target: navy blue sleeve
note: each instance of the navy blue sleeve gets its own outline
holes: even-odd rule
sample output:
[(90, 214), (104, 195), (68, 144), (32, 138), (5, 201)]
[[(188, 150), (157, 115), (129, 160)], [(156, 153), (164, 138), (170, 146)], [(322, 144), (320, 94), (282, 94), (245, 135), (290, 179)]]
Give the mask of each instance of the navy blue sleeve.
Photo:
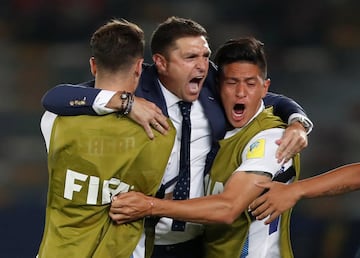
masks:
[(58, 85), (51, 89), (46, 92), (41, 101), (44, 108), (49, 111), (59, 115), (69, 116), (72, 115), (97, 115), (92, 106), (94, 101), (101, 89), (94, 89), (94, 81), (90, 81), (88, 82), (76, 85), (70, 84), (62, 84)]
[(264, 102), (265, 106), (273, 106), (274, 114), (278, 116), (286, 123), (288, 122), (288, 118), (289, 118), (291, 114), (298, 113), (304, 115), (306, 118), (307, 116), (303, 108), (296, 102), (290, 98), (286, 97), (286, 96), (270, 92), (268, 92), (264, 99)]

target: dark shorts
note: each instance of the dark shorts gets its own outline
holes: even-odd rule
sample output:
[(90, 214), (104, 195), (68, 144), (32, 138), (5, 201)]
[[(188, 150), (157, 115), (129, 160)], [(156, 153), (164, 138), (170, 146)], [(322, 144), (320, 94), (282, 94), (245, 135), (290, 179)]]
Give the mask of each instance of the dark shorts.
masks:
[(171, 245), (155, 245), (154, 248), (153, 253), (151, 257), (154, 258), (199, 258), (203, 257), (203, 245), (201, 237), (197, 238), (189, 241)]

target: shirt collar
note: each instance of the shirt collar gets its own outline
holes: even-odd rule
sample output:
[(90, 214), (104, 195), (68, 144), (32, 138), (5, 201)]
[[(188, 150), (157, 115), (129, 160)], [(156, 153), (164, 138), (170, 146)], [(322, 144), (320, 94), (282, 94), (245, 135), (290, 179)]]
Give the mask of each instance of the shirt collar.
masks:
[(165, 99), (166, 103), (168, 109), (175, 105), (177, 105), (178, 102), (182, 100), (179, 98), (171, 92), (158, 80), (159, 84)]

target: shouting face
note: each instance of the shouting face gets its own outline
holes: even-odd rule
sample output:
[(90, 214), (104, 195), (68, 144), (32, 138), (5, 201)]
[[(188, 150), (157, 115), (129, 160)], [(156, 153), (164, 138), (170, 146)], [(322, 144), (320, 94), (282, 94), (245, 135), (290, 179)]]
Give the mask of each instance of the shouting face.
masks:
[(153, 58), (158, 70), (160, 80), (165, 87), (174, 94), (181, 99), (190, 102), (195, 101), (198, 97), (208, 71), (210, 51), (207, 40), (202, 36), (197, 36), (193, 37), (185, 37), (177, 39), (167, 52), (166, 56), (158, 54), (154, 54)]
[(220, 92), (226, 115), (232, 126), (236, 128), (242, 127), (247, 124), (256, 113), (260, 106), (262, 98), (266, 95), (270, 83), (270, 79), (265, 79), (261, 76), (261, 72), (257, 65), (246, 62), (234, 62), (223, 66), (222, 73), (220, 76)]

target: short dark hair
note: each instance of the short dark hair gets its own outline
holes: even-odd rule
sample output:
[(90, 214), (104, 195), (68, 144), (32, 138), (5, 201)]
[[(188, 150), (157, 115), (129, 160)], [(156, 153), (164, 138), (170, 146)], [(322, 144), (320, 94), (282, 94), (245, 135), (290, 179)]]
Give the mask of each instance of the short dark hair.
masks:
[(221, 73), (224, 65), (236, 62), (248, 62), (257, 65), (260, 69), (264, 78), (268, 77), (267, 76), (267, 62), (264, 49), (264, 44), (260, 41), (253, 37), (246, 37), (242, 38), (233, 39), (229, 40), (219, 47), (215, 54), (214, 61), (217, 66), (220, 73)]
[(95, 31), (91, 38), (90, 43), (92, 54), (96, 61), (99, 67), (113, 72), (119, 69), (126, 69), (135, 62), (137, 58), (142, 58), (144, 55), (144, 47), (145, 43), (143, 30), (135, 24), (122, 19), (113, 19)]
[(190, 19), (181, 18), (173, 16), (166, 19), (163, 23), (159, 24), (153, 33), (151, 39), (151, 50), (152, 54), (159, 53), (166, 56), (168, 49), (174, 44), (177, 39), (185, 37), (194, 36), (204, 36), (207, 40), (207, 31), (198, 23)]

